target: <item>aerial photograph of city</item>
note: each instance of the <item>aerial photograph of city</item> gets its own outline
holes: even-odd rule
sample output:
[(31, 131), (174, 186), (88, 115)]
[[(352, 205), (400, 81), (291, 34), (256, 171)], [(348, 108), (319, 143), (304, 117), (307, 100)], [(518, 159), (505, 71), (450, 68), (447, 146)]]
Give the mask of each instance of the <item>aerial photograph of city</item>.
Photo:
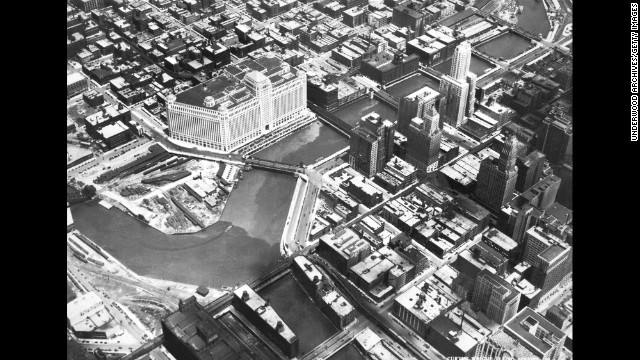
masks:
[(67, 360), (332, 360), (573, 359), (573, 0), (67, 0)]

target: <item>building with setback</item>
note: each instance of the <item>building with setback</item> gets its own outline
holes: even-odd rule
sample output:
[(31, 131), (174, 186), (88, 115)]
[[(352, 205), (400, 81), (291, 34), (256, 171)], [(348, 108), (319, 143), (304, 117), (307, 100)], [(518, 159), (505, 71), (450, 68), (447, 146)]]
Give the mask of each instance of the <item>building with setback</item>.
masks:
[(437, 107), (440, 94), (436, 91), (427, 86), (426, 86), (400, 99), (398, 111), (398, 121), (397, 130), (401, 133), (406, 136), (412, 119), (416, 117), (424, 119), (433, 107)]
[(572, 117), (567, 114), (562, 110), (558, 108), (553, 108), (548, 115), (544, 119), (541, 126), (537, 131), (538, 135), (537, 148), (545, 154), (551, 163), (558, 163), (564, 161), (567, 157), (572, 155), (573, 125)]
[(452, 60), (451, 70), (449, 75), (444, 75), (441, 79), (439, 92), (443, 95), (443, 102), (440, 106), (440, 114), (444, 121), (457, 128), (464, 123), (465, 116), (469, 116), (474, 113), (475, 92), (477, 76), (469, 71), (471, 56), (471, 46), (468, 42), (464, 41), (456, 47)]
[(382, 171), (385, 165), (393, 157), (393, 146), (395, 126), (390, 120), (382, 120), (378, 113), (372, 112), (362, 117), (352, 132), (350, 140), (349, 159), (350, 166), (368, 178), (372, 177), (378, 172)]
[(546, 158), (544, 154), (536, 150), (525, 156), (518, 156), (516, 163), (518, 170), (518, 175), (515, 189), (520, 192), (524, 192), (539, 181), (542, 175), (542, 172), (544, 168), (544, 163)]
[(537, 357), (543, 360), (557, 360), (560, 356), (567, 335), (542, 316), (534, 311), (530, 307), (525, 307), (513, 318), (504, 326), (504, 331), (515, 338)]
[(519, 339), (505, 332), (503, 328), (500, 328), (495, 332), (482, 343), (477, 345), (475, 357), (484, 358), (499, 358), (516, 359), (535, 358), (535, 354), (526, 348)]
[(231, 304), (254, 325), (286, 355), (290, 357), (296, 357), (299, 352), (299, 339), (293, 332), (284, 322), (269, 303), (260, 297), (255, 291), (245, 284), (241, 286), (234, 291), (234, 297)]
[(306, 73), (294, 68), (270, 54), (256, 60), (246, 59), (225, 68), (223, 74), (174, 96), (167, 96), (168, 121), (171, 137), (177, 139), (223, 152), (230, 152), (264, 135), (289, 130), (293, 127), (301, 126), (310, 121), (312, 116), (306, 107), (307, 95)]
[(501, 325), (513, 317), (517, 313), (520, 297), (520, 293), (512, 286), (503, 279), (496, 275), (486, 270), (482, 270), (478, 275), (473, 289), (472, 300), (487, 316), (490, 319)]
[(532, 265), (533, 269), (530, 278), (531, 283), (541, 289), (541, 299), (544, 300), (546, 296), (569, 279), (572, 274), (572, 247), (567, 243), (547, 232), (542, 227), (534, 227), (527, 231), (525, 239), (524, 260)]
[(477, 177), (477, 183), (475, 191), (475, 196), (492, 212), (498, 213), (507, 202), (514, 191), (517, 178), (517, 169), (515, 164), (516, 158), (520, 145), (515, 136), (511, 135), (505, 142), (502, 147), (499, 159), (491, 159), (487, 158), (480, 163), (480, 168)]

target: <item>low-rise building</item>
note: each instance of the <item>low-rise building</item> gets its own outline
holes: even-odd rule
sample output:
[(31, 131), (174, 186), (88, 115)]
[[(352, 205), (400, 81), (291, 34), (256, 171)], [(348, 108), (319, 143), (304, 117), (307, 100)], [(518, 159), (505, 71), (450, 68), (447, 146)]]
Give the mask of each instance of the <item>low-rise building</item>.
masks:
[(232, 301), (233, 306), (248, 319), (280, 349), (284, 354), (290, 357), (296, 357), (299, 352), (299, 339), (288, 326), (284, 322), (269, 303), (260, 297), (255, 291), (245, 284), (241, 286), (234, 291), (234, 297)]
[(544, 360), (557, 360), (560, 356), (567, 335), (546, 319), (528, 307), (525, 307), (513, 318), (505, 325), (504, 329), (506, 333), (521, 341), (524, 346), (536, 356)]

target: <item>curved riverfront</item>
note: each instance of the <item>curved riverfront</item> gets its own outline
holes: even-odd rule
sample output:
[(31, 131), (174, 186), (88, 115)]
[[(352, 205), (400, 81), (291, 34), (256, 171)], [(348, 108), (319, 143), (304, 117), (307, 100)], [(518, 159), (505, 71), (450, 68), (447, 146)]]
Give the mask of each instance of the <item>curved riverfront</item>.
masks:
[(258, 277), (280, 258), (279, 245), (282, 230), (295, 184), (295, 177), (287, 175), (254, 170), (248, 172), (232, 194), (219, 222), (197, 233), (185, 235), (166, 235), (115, 208), (107, 210), (96, 201), (72, 207), (75, 227), (139, 275), (178, 282), (218, 288), (246, 282)]
[[(167, 235), (133, 218), (115, 207), (108, 210), (95, 201), (72, 207), (75, 226), (83, 233), (139, 275), (189, 284), (218, 288), (244, 283), (257, 278), (280, 258), (280, 241), (297, 179), (289, 174), (283, 174), (254, 169), (245, 173), (237, 188), (233, 190), (221, 216), (220, 221), (196, 233), (179, 235)], [(334, 130), (319, 122), (315, 122), (254, 155), (266, 159), (296, 164), (300, 162), (311, 163), (318, 158), (332, 154), (348, 145), (348, 140)]]

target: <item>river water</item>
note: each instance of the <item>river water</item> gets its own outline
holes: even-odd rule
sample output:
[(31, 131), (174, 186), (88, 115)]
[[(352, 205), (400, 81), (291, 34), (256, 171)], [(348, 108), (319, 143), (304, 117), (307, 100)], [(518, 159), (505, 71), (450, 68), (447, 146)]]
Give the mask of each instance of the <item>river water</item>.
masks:
[(115, 207), (108, 210), (95, 202), (72, 207), (75, 227), (139, 275), (185, 283), (219, 288), (247, 282), (258, 277), (280, 257), (279, 242), (295, 184), (295, 178), (289, 175), (253, 170), (246, 173), (238, 188), (233, 191), (219, 222), (197, 233), (181, 235), (167, 235), (131, 217)]
[[(237, 188), (232, 192), (219, 222), (197, 233), (181, 235), (166, 235), (115, 208), (107, 210), (95, 201), (71, 207), (75, 226), (84, 234), (101, 246), (131, 269), (140, 275), (190, 284), (219, 288), (248, 282), (258, 277), (280, 258), (279, 244), (296, 181), (295, 176), (254, 169), (245, 173)], [(260, 152), (258, 156), (274, 160), (295, 163), (303, 162), (310, 163), (319, 157), (332, 154), (348, 145), (347, 139), (322, 123), (316, 122), (298, 131), (274, 145)]]
[(328, 360), (364, 360), (366, 359), (362, 354), (356, 347), (355, 342), (352, 343), (344, 347), (337, 352), (333, 355), (328, 358)]
[(318, 158), (328, 156), (348, 146), (348, 139), (340, 133), (328, 126), (322, 123), (318, 120), (279, 141), (279, 142), (259, 152), (252, 155), (256, 157), (268, 160), (279, 161), (294, 164), (298, 164), (302, 162), (306, 165), (314, 163)]
[(298, 337), (300, 342), (299, 346), (301, 354), (306, 353), (314, 348), (332, 335), (337, 332), (336, 328), (307, 295), (290, 273), (283, 278), (259, 292), (261, 297), (270, 299), (271, 305), (277, 313)]
[(518, 17), (518, 27), (536, 36), (540, 34), (545, 38), (550, 31), (551, 26), (547, 16), (545, 8), (541, 0), (540, 2), (533, 0), (517, 0), (518, 5), (523, 7), (523, 12)]

